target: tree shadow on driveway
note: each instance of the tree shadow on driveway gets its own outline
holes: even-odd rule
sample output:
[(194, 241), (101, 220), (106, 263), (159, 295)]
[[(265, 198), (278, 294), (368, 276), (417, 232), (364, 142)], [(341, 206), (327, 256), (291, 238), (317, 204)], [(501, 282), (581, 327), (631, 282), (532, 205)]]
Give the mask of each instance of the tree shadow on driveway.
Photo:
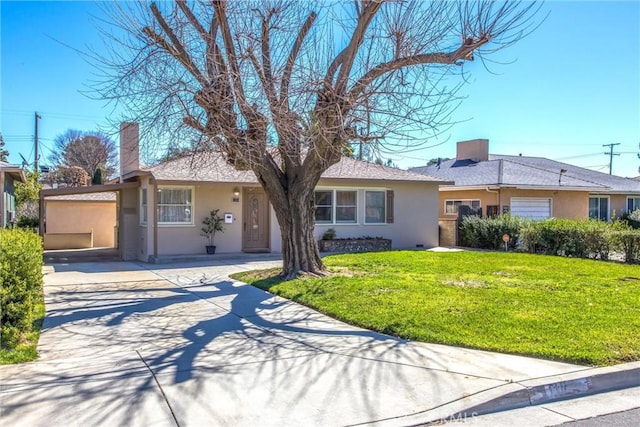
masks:
[[(297, 424), (306, 419), (309, 424), (354, 424), (429, 409), (453, 398), (456, 388), (453, 384), (466, 382), (463, 375), (446, 373), (446, 382), (442, 382), (442, 372), (447, 370), (446, 361), (435, 352), (402, 340), (350, 326), (251, 286), (228, 280), (200, 280), (177, 283), (161, 280), (52, 287), (46, 290), (47, 312), (39, 348), (43, 358), (26, 369), (13, 368), (5, 371), (10, 379), (3, 387), (3, 416), (9, 424), (24, 412), (52, 406), (55, 414), (44, 414), (36, 423), (55, 424), (58, 411), (68, 411), (65, 416), (74, 416), (77, 423), (132, 424), (131, 411), (148, 414), (139, 424), (155, 423), (153, 416), (171, 416), (177, 424), (203, 423), (220, 425)], [(477, 386), (500, 385), (498, 381), (481, 380)], [(415, 403), (422, 397), (429, 395), (427, 401)]]

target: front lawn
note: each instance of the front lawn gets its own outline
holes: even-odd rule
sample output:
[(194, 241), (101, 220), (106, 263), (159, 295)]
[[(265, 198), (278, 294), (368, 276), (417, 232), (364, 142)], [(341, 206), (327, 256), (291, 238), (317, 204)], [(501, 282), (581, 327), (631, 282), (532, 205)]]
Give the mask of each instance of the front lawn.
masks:
[(408, 339), (548, 358), (583, 364), (604, 365), (640, 360), (640, 267), (591, 260), (513, 253), (487, 252), (457, 252), (394, 251), (387, 252), (335, 255), (323, 259), (332, 275), (321, 278), (304, 278), (283, 282), (276, 277), (278, 270), (238, 273), (234, 278), (312, 307), (322, 312), (355, 325)]

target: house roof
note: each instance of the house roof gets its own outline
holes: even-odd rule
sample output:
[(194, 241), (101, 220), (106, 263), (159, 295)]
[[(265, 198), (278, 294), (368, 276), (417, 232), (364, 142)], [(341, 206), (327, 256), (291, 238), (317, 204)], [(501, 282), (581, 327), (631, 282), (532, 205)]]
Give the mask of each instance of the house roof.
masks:
[[(142, 169), (152, 174), (155, 179), (170, 181), (182, 181), (244, 183), (256, 184), (258, 182), (253, 171), (238, 171), (226, 162), (220, 155), (214, 154), (202, 154), (180, 158)], [(330, 167), (322, 175), (323, 179), (383, 181), (427, 182), (446, 184), (451, 184), (447, 180), (427, 175), (356, 160), (344, 156), (340, 162)]]
[(47, 201), (66, 201), (101, 202), (116, 202), (116, 192), (102, 192), (100, 193), (71, 194), (64, 195), (52, 196), (45, 197)]
[(579, 190), (592, 192), (615, 193), (640, 193), (640, 182), (630, 179), (607, 174), (540, 157), (511, 156), (507, 155), (490, 155), (488, 160), (478, 162), (471, 160), (450, 160), (444, 161), (439, 165), (411, 168), (413, 172), (422, 173), (454, 181), (456, 187), (491, 186), (525, 188), (545, 188), (557, 190)]
[(17, 165), (11, 164), (0, 160), (0, 171), (4, 172), (4, 173), (12, 176), (14, 180), (21, 182), (26, 182), (26, 176), (24, 170)]

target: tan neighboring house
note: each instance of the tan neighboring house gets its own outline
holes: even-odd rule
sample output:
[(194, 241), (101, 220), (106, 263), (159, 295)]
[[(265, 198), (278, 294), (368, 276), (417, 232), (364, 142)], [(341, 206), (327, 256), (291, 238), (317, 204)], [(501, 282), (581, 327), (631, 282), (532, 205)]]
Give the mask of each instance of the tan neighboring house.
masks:
[(102, 192), (100, 193), (74, 194), (50, 196), (43, 199), (44, 207), (44, 250), (57, 249), (108, 248), (115, 247), (117, 240), (116, 217), (117, 219), (116, 192)]
[(2, 196), (0, 199), (0, 227), (3, 228), (11, 224), (16, 220), (15, 215), (16, 206), (15, 205), (15, 182), (26, 182), (26, 177), (24, 171), (19, 166), (0, 161), (0, 189), (2, 189)]
[(439, 215), (442, 220), (457, 218), (460, 210), (481, 215), (485, 217), (505, 213), (522, 217), (541, 219), (553, 217), (609, 219), (640, 208), (640, 182), (634, 179), (615, 176), (540, 157), (497, 155), (489, 154), (489, 141), (484, 139), (457, 142), (456, 159), (447, 160), (431, 166), (413, 168), (409, 171), (453, 181), (454, 185), (441, 185), (439, 196)]
[[(173, 256), (205, 254), (206, 239), (201, 236), (202, 221), (212, 209), (218, 209), (225, 218), (225, 231), (215, 236), (216, 253), (267, 252), (281, 252), (281, 235), (274, 211), (252, 171), (236, 171), (219, 156), (210, 154), (181, 158), (150, 167), (139, 166), (138, 125), (134, 123), (122, 123), (120, 135), (120, 178), (109, 184), (89, 187), (81, 192), (100, 191), (115, 191), (117, 199), (118, 246), (121, 259), (154, 262)], [(410, 172), (346, 158), (328, 169), (322, 176), (315, 193), (316, 211), (315, 237), (319, 239), (328, 228), (335, 228), (338, 238), (371, 236), (391, 239), (393, 248), (433, 247), (438, 245), (438, 186), (448, 181)], [(51, 196), (56, 194), (52, 189), (41, 195)]]

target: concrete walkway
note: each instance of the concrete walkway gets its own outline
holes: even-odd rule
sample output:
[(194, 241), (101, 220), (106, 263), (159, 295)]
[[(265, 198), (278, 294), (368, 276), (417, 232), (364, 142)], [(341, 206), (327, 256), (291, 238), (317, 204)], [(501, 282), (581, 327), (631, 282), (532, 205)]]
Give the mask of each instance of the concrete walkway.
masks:
[[(45, 278), (46, 317), (38, 349), (41, 357), (37, 362), (16, 366), (0, 366), (0, 424), (21, 426), (44, 425), (175, 425), (286, 426), (315, 425), (332, 426), (355, 425), (412, 425), (450, 417), (466, 410), (489, 412), (532, 403), (531, 390), (541, 392), (541, 400), (562, 397), (568, 387), (545, 389), (544, 385), (570, 383), (602, 372), (587, 367), (516, 356), (405, 341), (347, 325), (312, 310), (228, 278), (233, 272), (279, 265), (279, 261), (269, 257), (247, 261), (232, 259), (196, 264), (142, 265), (128, 262), (53, 264)], [(627, 376), (640, 372), (639, 364), (612, 369)]]

